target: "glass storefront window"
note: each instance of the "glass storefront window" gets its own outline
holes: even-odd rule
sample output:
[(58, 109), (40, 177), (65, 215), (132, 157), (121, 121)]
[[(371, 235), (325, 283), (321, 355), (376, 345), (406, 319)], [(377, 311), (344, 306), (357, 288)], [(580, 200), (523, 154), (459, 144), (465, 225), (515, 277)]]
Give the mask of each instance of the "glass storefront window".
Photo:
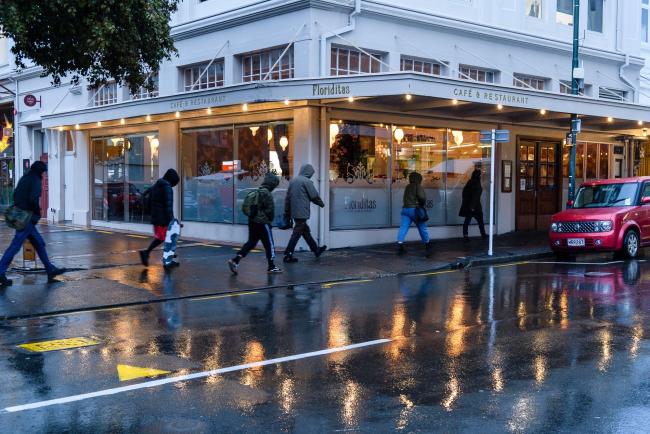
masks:
[(330, 224), (333, 229), (373, 228), (389, 226), (389, 166), (390, 144), (390, 127), (386, 126), (354, 123), (335, 123), (330, 124)]
[(586, 179), (589, 180), (598, 179), (597, 170), (597, 164), (599, 157), (599, 148), (598, 144), (592, 143), (587, 144), (586, 167)]
[(99, 138), (92, 139), (94, 168), (93, 199), (93, 219), (98, 220), (143, 223), (149, 223), (150, 217), (144, 210), (142, 199), (142, 195), (145, 190), (155, 183), (159, 176), (158, 171), (158, 153), (159, 143), (157, 134), (152, 133), (121, 137)]
[[(610, 144), (600, 143), (588, 143), (582, 142), (577, 144), (576, 163), (576, 186), (585, 180), (606, 179), (609, 177), (610, 155)], [(569, 159), (571, 146), (564, 145), (562, 149), (562, 174), (564, 178), (568, 178), (569, 170)]]
[(292, 175), (294, 142), (293, 137), (293, 125), (289, 123), (272, 123), (267, 124), (186, 130), (182, 132), (182, 150), (183, 220), (205, 222), (247, 224), (248, 220), (241, 210), (244, 198), (251, 189), (258, 188), (262, 183), (265, 175), (270, 172), (281, 176), (281, 183), (274, 191), (276, 214), (282, 213), (287, 187)]
[(463, 219), (458, 216), (462, 199), (462, 190), (476, 168), (481, 169), (484, 192), (482, 196), (485, 219), (488, 215), (488, 186), (490, 147), (479, 143), (479, 132), (406, 126), (333, 121), (330, 125), (330, 229), (361, 229), (399, 226), (404, 192), (410, 173), (417, 172), (422, 175), (431, 225), (451, 225), (462, 224)]
[(401, 221), (401, 207), (404, 191), (409, 182), (409, 175), (413, 172), (419, 173), (423, 178), (422, 184), (427, 197), (426, 205), (430, 219), (428, 225), (445, 225), (445, 178), (446, 169), (445, 146), (446, 129), (432, 129), (415, 127), (397, 126), (393, 132), (393, 144), (392, 213), (391, 218), (393, 226), (399, 226)]
[(448, 130), (447, 141), (448, 139), (446, 170), (447, 174), (446, 197), (447, 216), (446, 225), (463, 224), (464, 218), (458, 216), (462, 202), (462, 191), (475, 169), (480, 169), (482, 173), (482, 179), (483, 193), (481, 197), (484, 219), (488, 222), (488, 200), (490, 145), (482, 145), (479, 140), (480, 132), (474, 131)]
[(599, 170), (600, 178), (605, 179), (609, 178), (609, 156), (610, 158), (609, 145), (607, 144), (600, 144), (600, 163)]

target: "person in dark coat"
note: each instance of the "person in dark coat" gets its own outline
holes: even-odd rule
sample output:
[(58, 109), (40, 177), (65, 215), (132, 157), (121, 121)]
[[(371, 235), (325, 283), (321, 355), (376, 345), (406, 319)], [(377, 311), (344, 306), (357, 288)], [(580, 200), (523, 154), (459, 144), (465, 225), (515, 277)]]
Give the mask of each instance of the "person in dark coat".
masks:
[(34, 247), (38, 255), (46, 270), (49, 282), (55, 282), (55, 276), (62, 274), (67, 271), (63, 268), (58, 268), (51, 263), (46, 250), (44, 241), (36, 227), (41, 217), (40, 198), (42, 191), (42, 183), (43, 175), (47, 170), (47, 165), (40, 161), (36, 161), (29, 170), (19, 181), (14, 191), (14, 206), (22, 210), (32, 212), (32, 217), (30, 221), (23, 230), (17, 231), (11, 243), (0, 260), (0, 286), (8, 286), (12, 284), (12, 281), (6, 277), (6, 272), (13, 259), (22, 247), (25, 241), (29, 240)]
[(298, 262), (297, 258), (293, 257), (294, 251), (297, 244), (301, 237), (305, 239), (311, 251), (318, 257), (327, 249), (327, 246), (319, 246), (312, 236), (307, 221), (310, 217), (310, 212), (311, 202), (322, 208), (325, 206), (316, 189), (311, 179), (315, 172), (314, 167), (310, 164), (304, 164), (301, 168), (298, 176), (293, 178), (290, 182), (287, 193), (285, 204), (285, 214), (294, 220), (294, 228), (289, 242), (285, 250), (284, 259), (285, 263)]
[(484, 225), (483, 215), (481, 201), (482, 188), (481, 183), (481, 172), (479, 169), (475, 169), (472, 174), (471, 178), (464, 187), (462, 194), (462, 202), (459, 214), (460, 216), (465, 218), (463, 226), (463, 236), (465, 241), (469, 241), (468, 232), (468, 227), (473, 217), (478, 224), (482, 239), (487, 237)]
[[(139, 252), (141, 261), (144, 266), (148, 266), (150, 253), (157, 247), (165, 242), (166, 234), (170, 223), (174, 220), (173, 203), (173, 188), (180, 182), (180, 178), (176, 170), (172, 169), (168, 169), (164, 176), (155, 183), (152, 187), (145, 191), (144, 196), (148, 195), (151, 206), (151, 223), (154, 228), (154, 238), (148, 248)], [(178, 262), (172, 261), (171, 266), (177, 266)]]
[(405, 250), (403, 244), (411, 224), (414, 223), (418, 229), (422, 241), (425, 245), (426, 253), (427, 258), (431, 255), (432, 244), (431, 243), (426, 222), (418, 221), (416, 217), (416, 208), (426, 206), (426, 194), (421, 184), (423, 179), (419, 173), (415, 172), (409, 173), (409, 185), (404, 189), (403, 202), (403, 207), (401, 213), (401, 225), (398, 234), (398, 254), (404, 254)]
[(238, 275), (238, 268), (241, 260), (261, 241), (264, 247), (268, 264), (267, 273), (280, 273), (283, 271), (274, 264), (275, 255), (274, 244), (271, 226), (275, 216), (275, 209), (273, 197), (271, 193), (280, 183), (279, 177), (271, 173), (267, 173), (262, 185), (258, 188), (257, 204), (254, 216), (250, 214), (248, 224), (249, 232), (247, 241), (234, 258), (230, 259), (228, 263), (231, 271), (234, 275)]

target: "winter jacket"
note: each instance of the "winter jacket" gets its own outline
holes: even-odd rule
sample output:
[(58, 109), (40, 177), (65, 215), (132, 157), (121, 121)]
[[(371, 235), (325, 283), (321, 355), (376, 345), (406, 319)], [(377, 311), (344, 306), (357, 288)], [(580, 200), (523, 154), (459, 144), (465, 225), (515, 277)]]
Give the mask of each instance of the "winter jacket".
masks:
[(413, 172), (409, 174), (409, 184), (406, 188), (404, 192), (403, 201), (403, 208), (409, 208), (424, 207), (426, 204), (426, 195), (424, 190), (421, 185), (423, 177), (417, 172)]
[(173, 169), (169, 169), (162, 178), (155, 183), (146, 194), (150, 194), (151, 208), (151, 223), (156, 226), (167, 226), (174, 220), (173, 203), (173, 192), (172, 188), (178, 184), (180, 180), (178, 173)]
[(294, 219), (309, 219), (310, 215), (310, 206), (312, 202), (322, 208), (324, 204), (317, 191), (311, 179), (315, 171), (313, 167), (309, 164), (305, 164), (301, 168), (298, 176), (293, 178), (290, 183), (288, 189), (285, 204), (285, 214)]
[(275, 174), (267, 173), (263, 182), (258, 191), (258, 203), (257, 212), (253, 220), (254, 223), (272, 225), (275, 215), (274, 197), (271, 193), (279, 184), (280, 180)]
[(459, 212), (459, 216), (464, 217), (472, 217), (476, 215), (482, 215), (482, 206), (480, 201), (482, 192), (481, 179), (481, 170), (475, 170), (472, 175), (471, 179), (467, 183), (464, 188), (462, 194), (462, 204)]
[(33, 212), (32, 223), (36, 224), (41, 217), (40, 198), (42, 191), (42, 183), (43, 173), (47, 171), (47, 165), (40, 161), (36, 161), (29, 170), (19, 181), (14, 191), (14, 205), (23, 210)]

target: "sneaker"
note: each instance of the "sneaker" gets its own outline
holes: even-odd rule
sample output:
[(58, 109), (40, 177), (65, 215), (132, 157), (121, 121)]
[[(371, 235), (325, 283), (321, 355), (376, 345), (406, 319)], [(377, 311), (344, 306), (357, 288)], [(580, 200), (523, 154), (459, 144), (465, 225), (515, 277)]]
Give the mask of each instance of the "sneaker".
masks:
[(228, 265), (233, 275), (238, 275), (238, 271), (239, 263), (235, 262), (233, 259), (229, 259), (231, 260), (228, 260)]
[(425, 244), (425, 256), (426, 258), (430, 258), (432, 254), (433, 250), (433, 243), (430, 241)]
[(324, 245), (319, 248), (318, 249), (315, 253), (316, 258), (318, 258), (327, 250), (327, 246)]
[(268, 273), (271, 274), (275, 274), (284, 272), (283, 271), (283, 270), (276, 266), (272, 266), (274, 267), (268, 269)]
[(285, 263), (295, 263), (299, 260), (291, 255), (287, 256), (284, 256), (283, 261)]
[(148, 267), (149, 263), (149, 252), (146, 250), (140, 250), (139, 253), (140, 259), (143, 266)]
[(0, 287), (4, 287), (11, 286), (13, 282), (12, 280), (7, 278), (5, 274), (3, 273), (4, 274), (0, 274)]
[(56, 268), (47, 273), (48, 281), (48, 282), (52, 283), (54, 282), (58, 282), (60, 281), (54, 278), (67, 272), (67, 268)]
[(169, 270), (175, 267), (179, 267), (180, 265), (181, 264), (177, 262), (172, 260), (172, 261), (168, 263), (163, 265), (163, 266), (165, 270)]
[(400, 256), (405, 254), (406, 252), (406, 251), (403, 244), (401, 243), (399, 243), (398, 246), (397, 254), (400, 255)]

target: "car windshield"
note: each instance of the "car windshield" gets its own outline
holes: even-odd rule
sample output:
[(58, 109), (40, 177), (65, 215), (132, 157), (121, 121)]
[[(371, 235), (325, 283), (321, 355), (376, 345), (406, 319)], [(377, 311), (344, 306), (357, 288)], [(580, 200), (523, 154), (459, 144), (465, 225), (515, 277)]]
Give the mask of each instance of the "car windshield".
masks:
[(618, 183), (616, 184), (602, 184), (590, 186), (584, 186), (580, 188), (575, 201), (574, 208), (592, 208), (632, 206), (636, 198), (638, 183)]

